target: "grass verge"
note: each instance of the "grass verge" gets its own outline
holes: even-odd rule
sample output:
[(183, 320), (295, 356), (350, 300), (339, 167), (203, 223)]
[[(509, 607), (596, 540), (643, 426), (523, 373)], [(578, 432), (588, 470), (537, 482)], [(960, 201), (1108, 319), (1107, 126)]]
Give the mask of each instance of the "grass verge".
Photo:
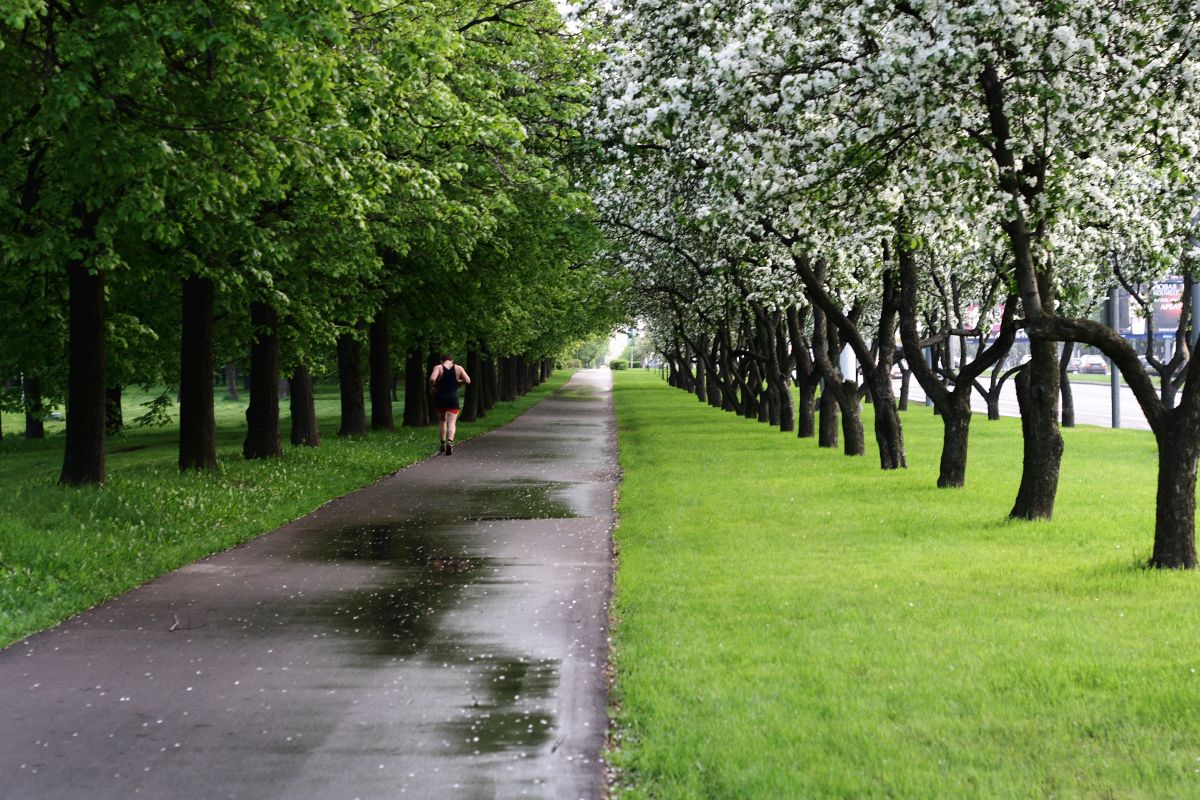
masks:
[[(337, 439), (338, 398), (335, 389), (321, 388), (316, 407), (323, 435), (319, 448), (285, 446), (282, 460), (246, 462), (241, 456), (245, 403), (217, 401), (219, 471), (214, 475), (180, 474), (177, 468), (177, 437), (173, 427), (133, 429), (109, 444), (106, 486), (77, 489), (56, 486), (64, 438), (58, 434), (37, 442), (9, 436), (0, 441), (0, 585), (0, 647), (49, 626), (172, 569), (247, 540), (298, 517), (329, 500), (367, 484), (435, 453), (437, 428), (405, 429), (354, 439)], [(562, 371), (518, 401), (498, 404), (482, 421), (458, 425), (459, 442), (508, 422), (566, 381), (570, 373)], [(286, 402), (280, 407), (285, 441), (288, 422)], [(125, 415), (137, 408), (138, 397), (133, 396)]]
[(1020, 420), (974, 418), (967, 487), (958, 491), (935, 489), (941, 422), (922, 406), (903, 415), (910, 469), (884, 474), (874, 454), (853, 459), (709, 407), (643, 373), (616, 373), (614, 391), (623, 479), (618, 510), (614, 704), (619, 736), (610, 760), (620, 772), (621, 798), (1152, 798), (1200, 796), (1200, 575), (1145, 570), (1153, 527), (1155, 448), (1150, 433), (1087, 427), (1065, 430), (1066, 450), (1054, 522), (1014, 523), (1005, 520), (1020, 478)]

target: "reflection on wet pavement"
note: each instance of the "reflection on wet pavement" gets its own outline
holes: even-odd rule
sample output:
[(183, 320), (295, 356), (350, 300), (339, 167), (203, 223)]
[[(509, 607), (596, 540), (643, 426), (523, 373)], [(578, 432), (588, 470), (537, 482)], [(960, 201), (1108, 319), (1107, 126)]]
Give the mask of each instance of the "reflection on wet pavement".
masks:
[(558, 660), (549, 659), (533, 662), (523, 659), (500, 659), (484, 658), (475, 688), (484, 696), (473, 701), (470, 707), (462, 709), (463, 717), (446, 726), (461, 752), (474, 754), (536, 749), (551, 739), (554, 732), (554, 717), (545, 711), (546, 701), (556, 687), (558, 676)]
[(461, 445), (453, 458), (435, 458), (339, 500), (256, 541), (179, 570), (61, 626), (0, 653), (0, 707), (11, 722), (0, 742), (1, 795), (112, 800), (135, 796), (191, 798), (569, 798), (601, 796), (603, 781), (599, 758), (606, 725), (607, 602), (611, 572), (610, 530), (616, 470), (605, 370), (576, 380), (508, 426)]

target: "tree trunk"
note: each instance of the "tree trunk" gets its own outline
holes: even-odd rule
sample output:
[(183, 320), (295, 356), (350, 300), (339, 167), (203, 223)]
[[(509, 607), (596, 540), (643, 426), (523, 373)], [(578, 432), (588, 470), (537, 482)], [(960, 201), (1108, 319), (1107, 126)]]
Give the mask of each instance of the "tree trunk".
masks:
[(40, 384), (40, 380), (36, 377), (25, 375), (22, 384), (22, 389), (25, 397), (24, 401), (25, 421), (25, 439), (45, 439), (43, 401)]
[(969, 430), (972, 413), (970, 407), (970, 394), (962, 395), (953, 395), (951, 402), (943, 411), (942, 417), (943, 427), (943, 443), (937, 484), (938, 488), (953, 488), (962, 487), (965, 483), (968, 450)]
[(499, 397), (497, 364), (495, 358), (489, 354), (483, 360), (482, 366), (483, 376), (483, 392), (481, 396), (484, 412), (489, 411), (495, 407)]
[(1071, 428), (1075, 426), (1075, 416), (1072, 391), (1068, 375), (1068, 368), (1073, 352), (1075, 342), (1063, 342), (1062, 353), (1059, 360), (1059, 372), (1061, 399), (1061, 423), (1063, 427)]
[(1058, 426), (1058, 377), (1057, 348), (1054, 342), (1033, 339), (1030, 344), (1032, 357), (1027, 369), (1017, 373), (1017, 394), (1021, 409), (1023, 440), (1023, 463), (1020, 487), (1009, 517), (1030, 520), (1052, 518), (1063, 446)]
[(117, 385), (106, 387), (106, 414), (105, 427), (107, 436), (115, 436), (120, 434), (124, 427), (122, 401), (123, 386)]
[(797, 430), (798, 438), (812, 438), (816, 435), (815, 422), (815, 392), (816, 386), (814, 382), (806, 381), (798, 386), (799, 400), (797, 414)]
[(248, 459), (278, 458), (282, 456), (280, 441), (278, 387), (279, 381), (278, 328), (277, 310), (272, 306), (260, 301), (253, 301), (250, 306), (252, 333), (250, 378), (250, 401), (246, 413), (248, 429), (243, 446), (243, 456)]
[(799, 398), (797, 422), (797, 430), (798, 438), (810, 438), (815, 435), (814, 402), (818, 379), (809, 349), (809, 345), (803, 331), (806, 314), (794, 306), (787, 310), (787, 321), (791, 352), (795, 366), (795, 376)]
[(486, 413), (483, 408), (481, 397), (481, 390), (484, 384), (481, 366), (481, 357), (477, 347), (468, 347), (467, 356), (466, 371), (472, 382), (466, 385), (464, 392), (463, 408), (459, 420), (463, 422), (473, 422), (484, 417)]
[(107, 377), (106, 310), (103, 272), (90, 273), (83, 260), (73, 260), (68, 264), (69, 299), (68, 388), (66, 414), (66, 438), (63, 464), (59, 479), (61, 485), (101, 484), (105, 479), (105, 426)]
[(723, 404), (723, 393), (717, 371), (719, 351), (719, 340), (715, 336), (712, 343), (705, 348), (706, 358), (704, 364), (704, 379), (706, 386), (706, 396), (708, 404), (715, 408), (720, 408)]
[(773, 333), (775, 350), (772, 364), (778, 385), (778, 424), (781, 432), (791, 432), (795, 430), (796, 424), (795, 412), (790, 384), (787, 341), (788, 337), (786, 320), (778, 310), (773, 316), (771, 328)]
[(320, 444), (320, 434), (315, 412), (315, 401), (312, 376), (306, 364), (298, 364), (288, 380), (289, 387), (291, 420), (290, 439), (292, 445), (315, 447)]
[(1166, 421), (1157, 434), (1159, 464), (1154, 544), (1150, 565), (1157, 568), (1192, 569), (1196, 567), (1195, 526), (1197, 465), (1198, 451), (1195, 432), (1189, 432), (1185, 421)]
[(423, 427), (428, 424), (426, 396), (427, 394), (425, 364), (423, 345), (418, 342), (409, 349), (406, 356), (405, 377), (405, 395), (402, 425), (406, 427)]
[[(368, 431), (363, 389), (362, 350), (361, 342), (351, 333), (341, 333), (337, 340), (337, 350), (341, 420), (337, 436), (342, 437), (364, 436)], [(361, 322), (356, 328), (362, 329)]]
[(908, 410), (909, 406), (909, 399), (911, 379), (911, 370), (902, 370), (900, 397), (898, 403), (898, 410), (903, 412)]
[(697, 360), (697, 372), (694, 384), (695, 394), (699, 402), (708, 403), (708, 385), (705, 367), (701, 350), (707, 350), (707, 344), (706, 337), (702, 336), (698, 340), (698, 345), (695, 353)]
[[(213, 367), (214, 315), (215, 288), (212, 279), (193, 275), (182, 280), (181, 293), (182, 316), (180, 360), (180, 407), (178, 465), (180, 470), (213, 470), (217, 467), (215, 432)], [(226, 365), (227, 384), (233, 365)], [(236, 394), (236, 382), (231, 384)]]
[(902, 427), (890, 381), (890, 377), (886, 366), (880, 367), (876, 366), (870, 369), (865, 376), (868, 380), (868, 385), (874, 384), (872, 395), (878, 399), (874, 404), (874, 431), (879, 451), (881, 468), (887, 470), (907, 467)]
[(227, 398), (231, 401), (236, 401), (240, 400), (239, 390), (237, 383), (237, 371), (236, 366), (232, 363), (227, 363), (224, 367), (224, 373), (226, 385)]
[(854, 381), (844, 380), (841, 392), (835, 395), (841, 412), (842, 421), (843, 453), (848, 456), (865, 456), (865, 435)]
[(394, 424), (391, 393), (390, 349), (389, 332), (387, 318), (380, 312), (370, 326), (370, 387), (371, 409), (371, 430), (394, 431)]
[(836, 448), (839, 443), (839, 416), (838, 405), (832, 393), (823, 388), (820, 396), (819, 415), (819, 425), (818, 446), (826, 448)]

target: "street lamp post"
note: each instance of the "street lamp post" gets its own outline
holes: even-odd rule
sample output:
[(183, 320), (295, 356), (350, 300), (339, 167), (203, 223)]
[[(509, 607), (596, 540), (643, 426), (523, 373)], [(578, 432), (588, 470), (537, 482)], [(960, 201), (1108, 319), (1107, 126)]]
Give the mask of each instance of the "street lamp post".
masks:
[[(1120, 375), (1118, 366), (1109, 359), (1111, 369), (1110, 378), (1111, 413), (1111, 428), (1120, 428)], [(1120, 323), (1118, 303), (1118, 288), (1114, 286), (1109, 289), (1108, 301), (1109, 321), (1111, 327), (1119, 334), (1120, 328)], [(1153, 331), (1148, 329), (1147, 336), (1153, 336)]]

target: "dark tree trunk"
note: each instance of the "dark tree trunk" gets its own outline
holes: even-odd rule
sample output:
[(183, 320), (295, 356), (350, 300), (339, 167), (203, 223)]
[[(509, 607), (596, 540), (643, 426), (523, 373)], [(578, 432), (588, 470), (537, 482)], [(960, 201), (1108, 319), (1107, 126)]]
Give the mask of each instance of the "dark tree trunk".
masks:
[(408, 350), (406, 358), (405, 375), (405, 395), (402, 425), (406, 427), (423, 427), (428, 424), (426, 395), (427, 395), (424, 351), (422, 343), (417, 343)]
[(968, 452), (969, 430), (972, 413), (970, 407), (970, 394), (954, 396), (952, 401), (942, 412), (943, 432), (943, 443), (937, 484), (938, 488), (955, 488), (965, 486), (965, 480)]
[(787, 314), (788, 331), (792, 356), (795, 366), (795, 377), (798, 389), (797, 430), (798, 438), (811, 438), (816, 434), (814, 402), (818, 379), (809, 349), (809, 344), (804, 334), (805, 312), (793, 306), (788, 309)]
[(707, 350), (707, 344), (706, 337), (701, 336), (698, 340), (698, 345), (695, 351), (695, 355), (697, 360), (697, 373), (694, 382), (694, 391), (699, 402), (708, 403), (708, 384), (706, 380), (706, 371), (704, 365), (702, 350)]
[(854, 381), (847, 380), (843, 382), (842, 392), (836, 395), (842, 419), (843, 453), (848, 456), (865, 456), (865, 435)]
[[(874, 394), (881, 401), (874, 403), (874, 430), (882, 469), (898, 469), (907, 467), (902, 427), (890, 383), (890, 376), (883, 371), (887, 367), (877, 367), (872, 369), (876, 386)], [(886, 380), (886, 393), (880, 384)], [(883, 372), (883, 377), (878, 377), (878, 372)]]
[(1198, 450), (1195, 431), (1189, 429), (1185, 418), (1179, 416), (1165, 422), (1156, 433), (1159, 459), (1154, 545), (1150, 565), (1157, 568), (1192, 569), (1197, 566), (1195, 535), (1197, 464)]
[(501, 390), (500, 398), (506, 402), (513, 402), (519, 397), (516, 377), (517, 373), (517, 358), (510, 356), (501, 358), (502, 375)]
[[(337, 349), (341, 421), (337, 435), (341, 437), (364, 436), (368, 431), (364, 394), (364, 382), (362, 364), (362, 344), (352, 333), (341, 333), (337, 340)], [(357, 327), (361, 330), (361, 322)]]
[(464, 392), (463, 406), (460, 418), (461, 422), (472, 422), (483, 418), (486, 413), (483, 408), (481, 397), (481, 392), (484, 382), (482, 374), (480, 353), (477, 347), (468, 347), (466, 365), (465, 369), (472, 382), (466, 385)]
[(1074, 342), (1063, 342), (1062, 353), (1059, 360), (1059, 373), (1061, 397), (1061, 426), (1070, 428), (1075, 426), (1075, 415), (1073, 403), (1073, 397), (1068, 375), (1068, 368), (1074, 349)]
[(1000, 395), (998, 391), (987, 394), (985, 399), (987, 407), (987, 417), (989, 421), (998, 421), (1001, 417), (999, 406)]
[(101, 484), (105, 478), (105, 426), (107, 377), (106, 310), (103, 272), (90, 273), (82, 260), (72, 260), (68, 266), (69, 294), (68, 388), (66, 414), (66, 438), (63, 464), (59, 479), (61, 485)]
[(118, 385), (106, 387), (106, 416), (105, 427), (107, 436), (115, 436), (120, 434), (124, 427), (122, 401), (123, 387)]
[(797, 433), (799, 438), (811, 438), (816, 435), (815, 416), (815, 392), (816, 386), (814, 382), (807, 381), (798, 385)]
[(236, 401), (240, 400), (239, 390), (237, 383), (237, 371), (236, 366), (232, 363), (227, 363), (224, 367), (224, 373), (226, 386), (227, 398), (232, 401)]
[(288, 380), (289, 387), (291, 420), (290, 440), (292, 445), (315, 447), (320, 444), (320, 434), (315, 412), (315, 401), (312, 376), (306, 364), (298, 364)]
[(255, 301), (250, 304), (252, 335), (250, 377), (250, 401), (246, 413), (248, 429), (243, 446), (243, 456), (248, 459), (278, 458), (282, 456), (280, 440), (278, 387), (279, 383), (278, 318), (276, 309), (267, 303)]
[(908, 410), (911, 379), (911, 370), (902, 370), (900, 397), (898, 403), (898, 410), (903, 412)]
[(394, 431), (394, 423), (391, 393), (390, 344), (387, 318), (380, 312), (370, 326), (370, 386), (371, 408), (371, 430)]
[(484, 411), (491, 411), (499, 400), (499, 379), (496, 359), (489, 354), (484, 360), (482, 365), (484, 376), (483, 384), (485, 391), (482, 396)]
[(719, 332), (718, 344), (720, 348), (719, 359), (720, 368), (723, 381), (721, 410), (737, 413), (738, 408), (738, 397), (736, 371), (730, 350), (729, 333), (727, 326), (722, 326)]
[[(214, 285), (211, 279), (194, 275), (182, 280), (181, 293), (182, 313), (179, 392), (180, 404), (178, 465), (180, 470), (213, 470), (217, 467), (215, 432), (213, 368), (214, 364)], [(226, 365), (227, 382), (233, 365)], [(236, 381), (232, 385), (236, 394)]]
[[(820, 308), (814, 307), (814, 351), (815, 361), (824, 380), (821, 396), (829, 395), (831, 400), (835, 402), (840, 412), (844, 454), (848, 456), (860, 456), (865, 454), (865, 441), (857, 395), (857, 388), (854, 380), (843, 380), (836, 362), (842, 347), (836, 329)], [(826, 412), (822, 406), (822, 438), (828, 441), (824, 429)]]
[(23, 380), (22, 387), (25, 398), (24, 402), (25, 416), (25, 439), (44, 439), (45, 435), (44, 426), (44, 412), (40, 381), (37, 377), (26, 375)]
[(836, 448), (839, 443), (839, 408), (832, 392), (823, 389), (820, 395), (819, 416), (819, 425), (818, 446), (826, 448)]
[(715, 337), (712, 344), (706, 347), (706, 357), (704, 365), (704, 379), (706, 386), (706, 396), (708, 404), (719, 409), (723, 403), (722, 394), (723, 394), (717, 372), (717, 361), (719, 349), (719, 341)]
[(1017, 395), (1021, 411), (1023, 438), (1023, 462), (1021, 482), (1010, 517), (1022, 519), (1050, 519), (1053, 515), (1063, 444), (1058, 425), (1058, 377), (1057, 348), (1054, 342), (1034, 339), (1030, 344), (1032, 357), (1027, 369), (1017, 373)]
[[(889, 371), (895, 349), (895, 340), (900, 303), (898, 277), (897, 273), (891, 269), (884, 269), (882, 281), (882, 302), (876, 339), (877, 347), (874, 364), (867, 358), (861, 341), (858, 346), (863, 364), (864, 381), (874, 402), (874, 430), (882, 469), (898, 469), (907, 467), (901, 420), (898, 413)], [(885, 261), (888, 254), (885, 247)]]
[(777, 311), (773, 317), (771, 326), (774, 336), (775, 353), (773, 363), (773, 368), (778, 384), (778, 424), (781, 432), (791, 432), (795, 430), (796, 424), (795, 412), (788, 374), (790, 373), (787, 342), (788, 338), (786, 319)]

